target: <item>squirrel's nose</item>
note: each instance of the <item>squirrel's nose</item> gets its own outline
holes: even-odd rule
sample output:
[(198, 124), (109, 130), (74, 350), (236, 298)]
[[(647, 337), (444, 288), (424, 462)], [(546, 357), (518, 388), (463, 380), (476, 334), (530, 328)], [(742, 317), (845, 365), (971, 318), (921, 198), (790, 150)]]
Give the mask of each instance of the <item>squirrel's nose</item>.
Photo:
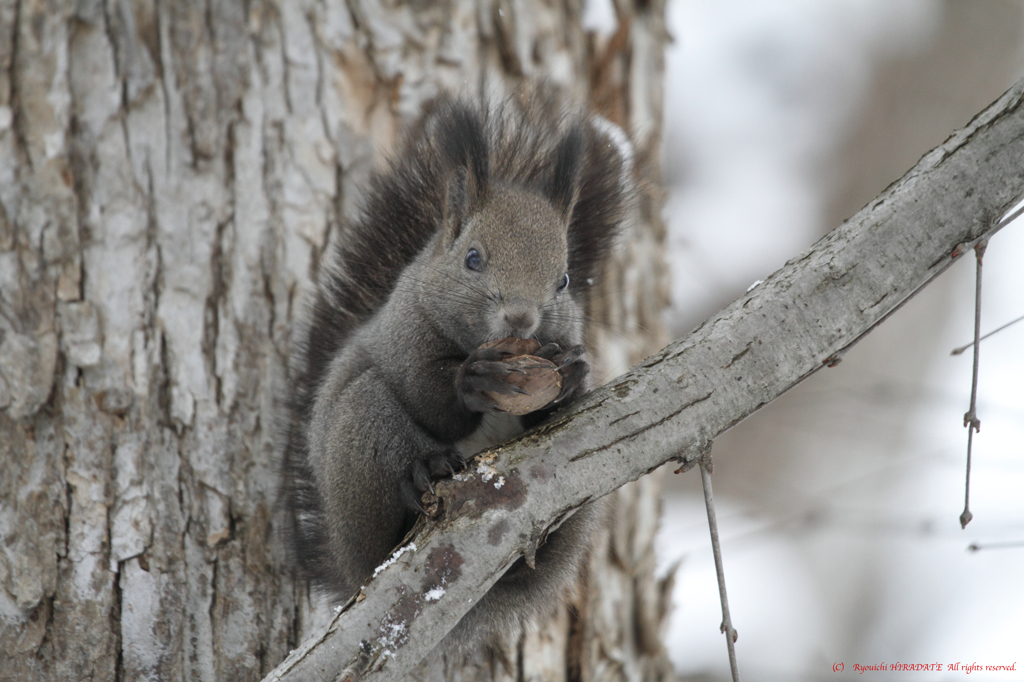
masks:
[(517, 305), (513, 304), (506, 307), (504, 314), (504, 319), (508, 328), (509, 335), (521, 338), (527, 338), (535, 331), (538, 325), (538, 316), (537, 312), (533, 307), (522, 304)]

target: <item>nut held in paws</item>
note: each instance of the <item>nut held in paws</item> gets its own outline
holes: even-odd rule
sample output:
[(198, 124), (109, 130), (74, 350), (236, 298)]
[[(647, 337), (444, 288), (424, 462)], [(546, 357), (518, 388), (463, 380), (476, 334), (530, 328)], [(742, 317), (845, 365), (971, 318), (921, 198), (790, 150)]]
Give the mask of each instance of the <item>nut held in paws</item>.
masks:
[(524, 415), (548, 406), (561, 392), (561, 376), (556, 365), (550, 361), (530, 354), (541, 347), (536, 340), (528, 339), (507, 338), (486, 343), (481, 346), (491, 348), (513, 354), (501, 362), (508, 364), (511, 371), (504, 380), (523, 392), (507, 395), (490, 392), (486, 393), (499, 408), (512, 415)]

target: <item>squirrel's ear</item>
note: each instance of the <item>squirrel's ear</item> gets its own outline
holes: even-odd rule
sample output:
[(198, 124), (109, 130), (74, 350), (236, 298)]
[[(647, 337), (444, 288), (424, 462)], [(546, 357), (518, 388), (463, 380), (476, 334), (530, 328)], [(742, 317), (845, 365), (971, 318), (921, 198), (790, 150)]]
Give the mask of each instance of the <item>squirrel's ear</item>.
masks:
[(471, 170), (462, 166), (452, 173), (448, 180), (445, 192), (443, 212), (443, 241), (445, 249), (455, 242), (461, 233), (464, 222), (479, 201), (481, 189), (479, 181)]
[(438, 123), (438, 136), (445, 159), (449, 164), (450, 174), (446, 180), (443, 211), (444, 247), (448, 248), (458, 237), (465, 221), (481, 202), (486, 191), (489, 169), (488, 144), (484, 121), (480, 113), (469, 107), (453, 102), (444, 112)]
[(573, 210), (579, 194), (580, 186), (580, 179), (585, 146), (585, 140), (582, 132), (578, 126), (571, 128), (559, 143), (555, 151), (555, 162), (553, 172), (547, 188), (547, 194), (555, 207), (561, 214), (566, 223), (570, 222)]

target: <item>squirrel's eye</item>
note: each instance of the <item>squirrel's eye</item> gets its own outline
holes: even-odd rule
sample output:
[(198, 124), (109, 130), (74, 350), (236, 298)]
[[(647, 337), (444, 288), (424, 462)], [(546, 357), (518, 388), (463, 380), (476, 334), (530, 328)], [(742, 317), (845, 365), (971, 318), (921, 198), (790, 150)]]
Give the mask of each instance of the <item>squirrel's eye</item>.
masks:
[(562, 278), (559, 284), (557, 291), (560, 293), (564, 291), (568, 287), (569, 283), (569, 277), (568, 273), (565, 273)]
[(476, 249), (470, 249), (466, 256), (465, 263), (466, 267), (474, 271), (480, 271), (483, 265), (483, 260), (479, 253)]

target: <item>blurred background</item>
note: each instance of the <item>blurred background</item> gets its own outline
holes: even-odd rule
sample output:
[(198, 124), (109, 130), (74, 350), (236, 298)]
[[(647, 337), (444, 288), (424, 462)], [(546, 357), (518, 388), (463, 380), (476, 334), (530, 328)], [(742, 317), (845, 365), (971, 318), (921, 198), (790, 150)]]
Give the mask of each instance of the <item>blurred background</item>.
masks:
[[(971, 497), (974, 522), (960, 530), (967, 432), (961, 423), (970, 399), (971, 352), (951, 358), (950, 349), (968, 343), (973, 335), (974, 259), (967, 256), (848, 353), (840, 366), (820, 372), (716, 441), (714, 485), (741, 675), (748, 680), (834, 680), (833, 663), (845, 663), (844, 677), (856, 675), (852, 664), (933, 663), (1024, 664), (1024, 321), (982, 343), (978, 406), (982, 429), (975, 439)], [(850, 216), (1024, 75), (1024, 2), (1003, 0), (832, 0), (823, 3), (799, 0), (669, 0), (669, 25), (674, 39), (667, 65), (664, 153), (673, 301), (667, 320), (674, 336), (683, 335)], [(668, 645), (678, 674), (685, 680), (728, 680), (728, 665), (699, 477), (696, 471), (669, 477), (659, 544), (662, 571), (679, 561)], [(995, 236), (986, 252), (982, 334), (1024, 314), (1024, 220)], [(869, 673), (870, 679), (954, 680), (962, 673)], [(587, 17), (591, 29), (608, 30), (610, 3), (590, 2)], [(970, 679), (1024, 679), (1024, 673), (981, 673)], [(970, 553), (969, 544), (1018, 543)]]

